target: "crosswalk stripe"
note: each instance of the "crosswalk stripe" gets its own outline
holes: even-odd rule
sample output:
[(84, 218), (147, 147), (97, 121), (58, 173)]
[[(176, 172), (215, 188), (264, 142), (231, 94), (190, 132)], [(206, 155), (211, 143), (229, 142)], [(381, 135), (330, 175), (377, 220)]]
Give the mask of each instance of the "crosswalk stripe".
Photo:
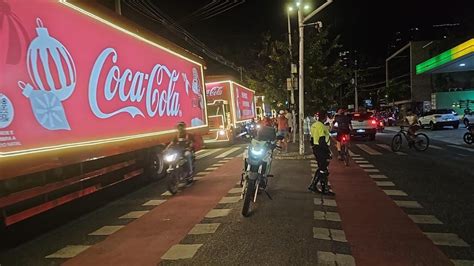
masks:
[(470, 245), (460, 238), (456, 234), (450, 233), (438, 233), (424, 232), (425, 235), (432, 240), (434, 244), (444, 246), (449, 246), (466, 247), (470, 247), (468, 246)]
[[(386, 144), (375, 144), (378, 146), (388, 151), (392, 152), (392, 150), (390, 146)], [(396, 154), (401, 155), (407, 155), (406, 153), (400, 152), (395, 152)]]
[(215, 157), (217, 158), (223, 158), (236, 151), (242, 148), (238, 147), (234, 147), (236, 148), (233, 148), (223, 153), (218, 155), (218, 156)]
[(467, 151), (474, 152), (474, 149), (460, 146), (454, 145), (447, 145), (447, 146), (455, 148), (460, 149)]
[(194, 153), (197, 155), (209, 150), (206, 149), (202, 149)]
[(364, 144), (356, 144), (356, 146), (370, 155), (381, 155), (383, 154), (369, 147), (368, 145)]
[(211, 150), (198, 156), (197, 155), (197, 159), (201, 159), (208, 156), (221, 150), (223, 149), (221, 148), (217, 149)]

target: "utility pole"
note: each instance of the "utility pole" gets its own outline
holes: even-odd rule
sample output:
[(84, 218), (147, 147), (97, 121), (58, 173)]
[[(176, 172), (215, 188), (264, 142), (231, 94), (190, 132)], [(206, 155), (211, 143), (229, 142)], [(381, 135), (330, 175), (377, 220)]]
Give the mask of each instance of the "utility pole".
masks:
[(358, 87), (357, 89), (358, 83), (358, 71), (356, 68), (355, 73), (355, 79), (354, 83), (355, 87), (355, 104), (354, 108), (355, 112), (358, 112), (358, 105), (359, 107), (358, 100)]
[(293, 132), (293, 139), (292, 137), (293, 142), (296, 142), (296, 116), (295, 111), (294, 84), (294, 80), (295, 78), (293, 72), (293, 61), (292, 46), (291, 29), (290, 12), (290, 8), (287, 12), (288, 22), (288, 38), (289, 46), (290, 66), (291, 87), (290, 90), (290, 106), (292, 117), (292, 125), (291, 125)]

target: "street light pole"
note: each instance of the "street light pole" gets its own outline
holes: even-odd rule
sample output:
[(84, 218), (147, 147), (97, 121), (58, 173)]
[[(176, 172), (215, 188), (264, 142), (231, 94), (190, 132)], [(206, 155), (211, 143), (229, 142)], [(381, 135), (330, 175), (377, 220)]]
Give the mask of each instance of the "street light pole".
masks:
[(292, 47), (291, 28), (290, 13), (292, 10), (291, 6), (287, 11), (288, 23), (288, 36), (289, 46), (290, 66), (291, 87), (290, 90), (290, 103), (292, 115), (292, 125), (291, 125), (293, 132), (293, 142), (296, 142), (296, 123), (295, 108), (294, 103), (295, 105), (294, 90), (294, 84), (293, 80), (294, 80), (293, 72), (293, 68), (292, 66), (293, 64)]
[(355, 104), (354, 108), (355, 112), (358, 112), (358, 87), (357, 89), (358, 83), (358, 72), (356, 68), (355, 73), (355, 78), (354, 82), (355, 88)]
[(301, 2), (297, 2), (298, 10), (298, 15), (299, 37), (299, 118), (298, 116), (299, 124), (299, 154), (301, 155), (305, 154), (303, 125), (304, 121), (304, 30), (305, 22), (315, 15), (321, 11), (326, 7), (334, 1), (332, 0), (328, 0), (326, 2), (315, 10), (311, 12), (307, 17), (303, 17), (303, 12), (304, 6)]

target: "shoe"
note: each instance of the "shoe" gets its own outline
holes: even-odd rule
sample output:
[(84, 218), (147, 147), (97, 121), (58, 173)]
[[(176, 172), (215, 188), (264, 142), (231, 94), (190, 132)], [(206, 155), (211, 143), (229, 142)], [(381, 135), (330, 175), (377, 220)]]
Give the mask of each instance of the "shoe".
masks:
[(313, 186), (309, 186), (307, 189), (311, 192), (316, 193), (318, 190)]
[(326, 192), (325, 190), (322, 194), (330, 196), (334, 196), (336, 194), (332, 191), (328, 190)]

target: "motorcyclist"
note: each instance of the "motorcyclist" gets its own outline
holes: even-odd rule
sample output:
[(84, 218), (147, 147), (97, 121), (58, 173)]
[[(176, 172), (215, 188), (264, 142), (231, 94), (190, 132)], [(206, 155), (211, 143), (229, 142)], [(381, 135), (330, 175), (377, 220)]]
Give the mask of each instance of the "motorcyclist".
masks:
[(184, 153), (183, 155), (186, 159), (188, 164), (189, 174), (190, 175), (194, 174), (193, 173), (193, 163), (192, 159), (194, 150), (193, 149), (193, 141), (191, 135), (186, 132), (186, 124), (183, 122), (179, 122), (176, 127), (177, 129), (177, 134), (170, 143), (167, 148), (170, 148), (174, 146), (179, 146)]
[(330, 142), (330, 134), (328, 128), (323, 124), (326, 118), (326, 112), (319, 112), (318, 120), (314, 123), (312, 125), (310, 130), (312, 138), (312, 148), (318, 164), (318, 168), (316, 171), (308, 190), (315, 192), (317, 191), (316, 184), (317, 186), (318, 181), (321, 181), (323, 194), (333, 195), (334, 193), (330, 191), (327, 183), (327, 179), (329, 175), (328, 167), (331, 157), (331, 153), (329, 148)]
[(346, 135), (350, 135), (351, 129), (352, 131), (351, 117), (347, 115), (345, 110), (343, 109), (339, 109), (332, 124), (332, 128), (336, 130), (337, 133), (336, 138), (336, 142), (337, 140), (336, 146), (338, 153), (338, 159), (340, 160), (342, 159), (341, 154), (341, 141), (343, 136)]

